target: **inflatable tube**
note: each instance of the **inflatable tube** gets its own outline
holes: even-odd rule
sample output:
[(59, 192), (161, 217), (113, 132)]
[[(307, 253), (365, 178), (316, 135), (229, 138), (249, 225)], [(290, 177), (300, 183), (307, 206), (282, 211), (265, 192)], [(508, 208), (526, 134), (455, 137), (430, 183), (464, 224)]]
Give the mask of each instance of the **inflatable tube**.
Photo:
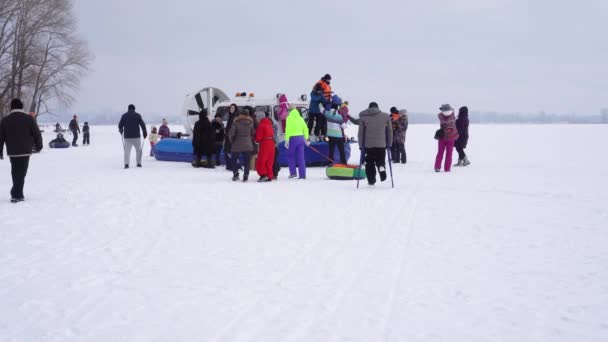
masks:
[[(192, 144), (192, 140), (188, 139), (178, 139), (166, 138), (159, 141), (154, 148), (154, 155), (157, 160), (162, 161), (185, 162), (191, 163), (194, 158)], [(325, 158), (328, 154), (328, 142), (316, 142), (311, 144), (321, 155), (309, 148), (305, 148), (305, 158), (307, 166), (324, 166), (332, 164)], [(282, 141), (279, 145), (279, 154), (278, 161), (280, 166), (284, 167), (288, 166), (287, 159), (287, 150)], [(345, 142), (345, 152), (347, 160), (350, 156), (350, 144)], [(225, 158), (222, 150), (220, 157), (221, 164), (225, 164)], [(334, 156), (339, 155), (336, 148)]]
[(51, 141), (50, 143), (49, 141), (49, 147), (52, 148), (68, 148), (70, 147), (70, 143), (66, 141), (67, 142), (60, 143)]
[(340, 164), (335, 164), (326, 168), (326, 174), (328, 178), (338, 180), (347, 180), (364, 179), (366, 178), (366, 174), (364, 169), (357, 166)]

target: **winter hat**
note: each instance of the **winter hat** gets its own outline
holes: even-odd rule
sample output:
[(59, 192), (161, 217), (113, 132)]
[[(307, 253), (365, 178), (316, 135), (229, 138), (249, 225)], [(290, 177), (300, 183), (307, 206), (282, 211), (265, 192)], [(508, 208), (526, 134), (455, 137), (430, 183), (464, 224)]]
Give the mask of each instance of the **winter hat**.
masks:
[(390, 108), (390, 113), (394, 113), (398, 112), (397, 108), (393, 106), (393, 107)]
[(128, 110), (133, 111), (135, 110), (135, 106), (132, 104), (131, 103), (128, 107)]
[(20, 99), (16, 98), (14, 99), (12, 99), (10, 105), (10, 110), (17, 110), (25, 108), (23, 103)]
[(439, 110), (443, 112), (445, 111), (449, 111), (453, 110), (453, 109), (450, 104), (444, 104), (438, 109), (441, 109)]
[(77, 119), (77, 115), (75, 113), (73, 116), (73, 119)]
[(330, 74), (325, 74), (322, 79), (322, 80), (327, 81), (331, 81), (331, 79), (332, 79)]
[(216, 118), (220, 118), (223, 116), (219, 113), (216, 113), (214, 117)]
[(88, 121), (87, 123), (85, 120), (84, 125), (88, 125)]
[(379, 108), (377, 103), (375, 102), (370, 102), (369, 106), (367, 107), (370, 108), (374, 108), (378, 109)]
[(463, 117), (467, 117), (468, 115), (468, 107), (466, 106), (464, 106), (459, 109), (459, 113), (458, 116), (461, 117), (461, 116)]

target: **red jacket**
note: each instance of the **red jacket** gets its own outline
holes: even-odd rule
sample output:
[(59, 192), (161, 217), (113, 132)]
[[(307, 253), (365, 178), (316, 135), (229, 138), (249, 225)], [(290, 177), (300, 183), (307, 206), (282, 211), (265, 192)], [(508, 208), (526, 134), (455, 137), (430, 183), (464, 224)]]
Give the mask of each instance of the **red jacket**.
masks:
[(271, 120), (268, 118), (263, 118), (260, 122), (256, 131), (255, 137), (255, 141), (261, 145), (265, 145), (270, 142), (274, 148), (274, 134)]

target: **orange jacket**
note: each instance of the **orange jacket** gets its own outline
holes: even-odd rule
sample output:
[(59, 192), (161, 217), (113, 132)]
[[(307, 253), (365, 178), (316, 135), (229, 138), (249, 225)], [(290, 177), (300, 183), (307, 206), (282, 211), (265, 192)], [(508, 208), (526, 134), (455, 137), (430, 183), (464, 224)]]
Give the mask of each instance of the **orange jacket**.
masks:
[(323, 94), (329, 102), (330, 100), (331, 102), (332, 94), (331, 86), (324, 81), (323, 80), (319, 80), (316, 84), (320, 84), (323, 90)]

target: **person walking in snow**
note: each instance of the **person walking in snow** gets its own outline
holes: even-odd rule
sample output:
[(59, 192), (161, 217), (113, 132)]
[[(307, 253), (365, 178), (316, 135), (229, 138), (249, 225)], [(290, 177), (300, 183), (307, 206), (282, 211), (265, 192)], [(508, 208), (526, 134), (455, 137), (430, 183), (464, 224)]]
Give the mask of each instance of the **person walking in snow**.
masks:
[(342, 102), (340, 98), (335, 94), (332, 98), (331, 105), (327, 105), (324, 114), (327, 120), (327, 134), (329, 141), (329, 159), (333, 161), (334, 159), (334, 150), (337, 145), (340, 157), (340, 164), (346, 164), (347, 162), (345, 154), (345, 144), (344, 133), (343, 133), (345, 125), (344, 121), (344, 117), (337, 112)]
[[(223, 147), (226, 165), (226, 170), (233, 171), (231, 152), (231, 142), (227, 133), (226, 135)], [(238, 117), (239, 113), (239, 109), (237, 105), (233, 103), (229, 106), (228, 111), (228, 115), (229, 115), (225, 129), (226, 133), (230, 132), (234, 120)]]
[[(195, 159), (192, 164), (195, 167), (199, 167), (203, 165), (208, 168), (214, 168), (213, 155), (215, 151), (215, 130), (212, 128), (211, 123), (208, 118), (208, 114), (207, 109), (202, 109), (199, 113), (199, 119), (195, 124), (193, 130), (193, 136), (192, 143)], [(202, 164), (202, 157), (206, 156), (206, 163)]]
[(149, 139), (150, 145), (150, 157), (154, 157), (154, 150), (155, 146), (158, 142), (160, 140), (160, 136), (157, 132), (157, 130), (156, 126), (152, 126), (150, 135)]
[(391, 152), (392, 154), (392, 161), (395, 163), (400, 163), (405, 164), (407, 161), (407, 157), (405, 147), (406, 133), (408, 126), (407, 110), (403, 109), (397, 111), (395, 107), (395, 111), (391, 115), (391, 120), (393, 127), (393, 147)]
[[(308, 126), (295, 106), (293, 104), (287, 117), (285, 137), (285, 146), (288, 151), (288, 163), (290, 174), (289, 178), (293, 178), (306, 179), (306, 169), (305, 154), (304, 147), (310, 145)], [(296, 165), (298, 168), (298, 175), (296, 172)]]
[(273, 164), (275, 157), (275, 143), (274, 132), (271, 119), (269, 117), (269, 113), (265, 113), (265, 117), (260, 122), (256, 131), (255, 140), (259, 145), (259, 149), (258, 158), (256, 164), (256, 169), (260, 177), (259, 182), (268, 182), (273, 180), (274, 176)]
[(74, 115), (72, 120), (70, 121), (69, 126), (68, 126), (73, 135), (72, 146), (76, 147), (77, 145), (78, 135), (80, 132), (80, 128), (77, 119), (77, 115)]
[(243, 109), (239, 115), (233, 122), (228, 133), (228, 138), (230, 141), (231, 147), (231, 161), (233, 172), (233, 181), (239, 181), (239, 161), (242, 157), (244, 161), (243, 168), (244, 166), (243, 182), (247, 182), (249, 174), (251, 156), (254, 150), (254, 146), (255, 130), (253, 124), (253, 120), (250, 115), (249, 109)]
[(388, 114), (381, 111), (376, 102), (370, 102), (368, 109), (359, 114), (360, 122), (358, 130), (358, 137), (359, 145), (365, 159), (365, 169), (369, 186), (373, 186), (376, 182), (376, 168), (382, 182), (386, 180), (387, 176), (386, 171), (386, 149), (390, 147), (390, 143), (393, 139), (393, 132), (390, 118)]
[(136, 151), (136, 157), (137, 167), (142, 167), (141, 160), (142, 162), (142, 147), (140, 129), (144, 140), (147, 138), (147, 131), (146, 126), (140, 114), (135, 111), (135, 106), (131, 103), (128, 107), (128, 111), (122, 115), (118, 125), (119, 133), (123, 136), (124, 158), (124, 168), (128, 170), (131, 151), (134, 147)]
[(331, 75), (325, 74), (314, 86), (310, 95), (311, 99), (309, 107), (309, 113), (308, 124), (309, 134), (313, 134), (321, 141), (326, 134), (326, 121), (323, 112), (324, 107), (331, 102), (332, 91), (330, 86), (331, 80)]
[(159, 128), (158, 133), (161, 137), (161, 139), (169, 138), (170, 136), (170, 129), (169, 129), (167, 120), (164, 118), (163, 117), (161, 126)]
[(20, 99), (13, 99), (10, 103), (10, 113), (0, 121), (0, 160), (4, 159), (3, 150), (6, 143), (7, 154), (10, 159), (12, 180), (13, 184), (10, 192), (12, 203), (24, 201), (24, 195), (23, 191), (26, 175), (28, 170), (30, 157), (33, 151), (38, 152), (42, 150), (43, 144), (41, 134), (38, 126), (34, 118), (24, 112), (24, 105)]
[(85, 122), (82, 129), (83, 139), (83, 143), (82, 141), (83, 146), (86, 145), (90, 145), (90, 128), (88, 122)]
[(213, 129), (215, 133), (215, 148), (214, 152), (215, 156), (215, 165), (221, 165), (221, 161), (220, 156), (221, 156), (222, 148), (225, 137), (225, 128), (223, 123), (221, 114), (217, 113), (214, 118), (214, 119), (211, 123)]
[(441, 172), (441, 165), (445, 153), (445, 161), (444, 168), (445, 172), (451, 172), (452, 155), (455, 142), (459, 135), (455, 124), (456, 120), (453, 109), (449, 104), (445, 104), (440, 107), (440, 112), (438, 116), (443, 136), (439, 137), (438, 142), (438, 150), (434, 166), (435, 172)]
[(458, 162), (453, 166), (466, 166), (470, 164), (470, 162), (464, 150), (467, 146), (468, 141), (469, 137), (469, 128), (468, 107), (464, 106), (459, 109), (458, 117), (456, 120), (456, 126), (459, 136), (455, 143), (455, 147), (458, 153)]

